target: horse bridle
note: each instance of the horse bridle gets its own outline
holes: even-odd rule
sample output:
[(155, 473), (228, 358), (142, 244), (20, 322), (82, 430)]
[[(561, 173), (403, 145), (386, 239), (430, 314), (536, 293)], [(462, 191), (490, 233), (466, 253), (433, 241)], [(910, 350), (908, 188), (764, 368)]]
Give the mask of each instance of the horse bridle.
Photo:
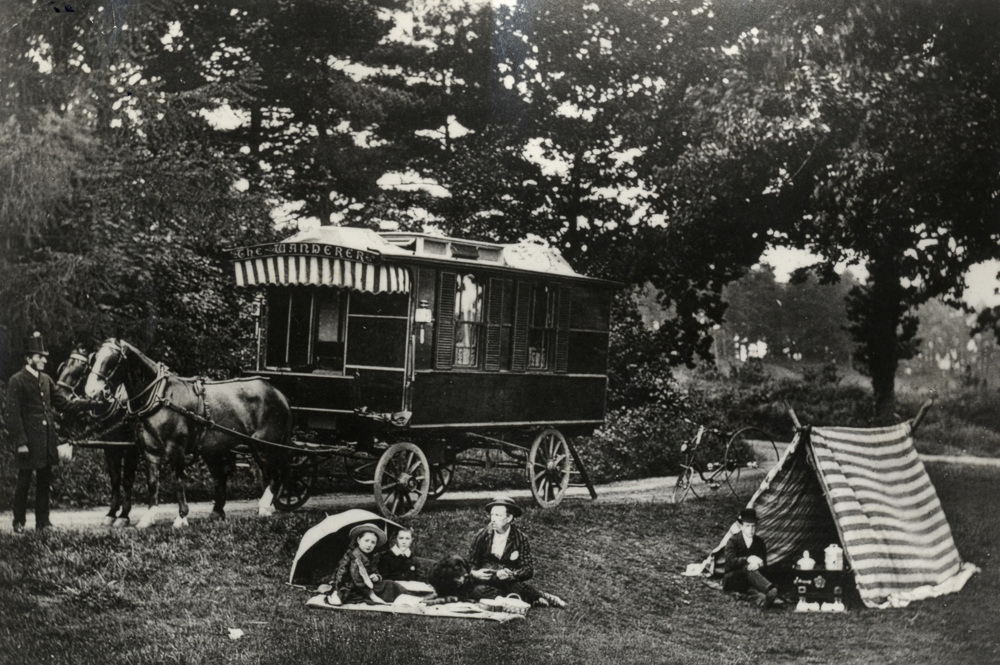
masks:
[[(86, 367), (90, 362), (89, 358), (77, 352), (70, 353), (69, 358), (60, 365), (57, 371), (61, 376), (64, 369), (70, 361), (77, 361)], [(87, 373), (80, 373), (73, 384), (67, 383), (61, 379), (57, 381), (57, 385), (66, 388), (72, 393), (76, 393), (82, 380), (87, 376)]]
[[(162, 400), (158, 394), (158, 389), (169, 376), (169, 369), (162, 363), (157, 363), (157, 377), (135, 396), (130, 395), (123, 400), (119, 399), (117, 395), (111, 394), (108, 385), (127, 359), (127, 355), (123, 345), (113, 340), (109, 340), (102, 345), (111, 348), (118, 357), (118, 361), (113, 369), (106, 376), (98, 371), (96, 367), (91, 367), (91, 373), (95, 375), (105, 383), (105, 390), (109, 400), (124, 408), (127, 414), (134, 417), (142, 417), (161, 406)], [(132, 407), (133, 402), (136, 402), (149, 393), (144, 405), (136, 409)]]
[(92, 367), (90, 373), (95, 375), (107, 384), (109, 383), (111, 379), (118, 371), (122, 365), (122, 361), (126, 360), (126, 354), (124, 348), (116, 342), (112, 341), (107, 341), (101, 347), (111, 347), (118, 357), (118, 361), (109, 374), (105, 375), (98, 371), (97, 367)]

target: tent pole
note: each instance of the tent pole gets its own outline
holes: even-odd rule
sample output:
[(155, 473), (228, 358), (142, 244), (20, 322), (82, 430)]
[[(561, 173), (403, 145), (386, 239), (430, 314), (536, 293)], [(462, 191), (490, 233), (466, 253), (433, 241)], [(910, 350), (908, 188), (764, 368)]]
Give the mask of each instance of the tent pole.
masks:
[(911, 429), (911, 435), (915, 433), (917, 429), (927, 412), (934, 402), (933, 396), (924, 402), (920, 407), (917, 414), (911, 422), (910, 431)]

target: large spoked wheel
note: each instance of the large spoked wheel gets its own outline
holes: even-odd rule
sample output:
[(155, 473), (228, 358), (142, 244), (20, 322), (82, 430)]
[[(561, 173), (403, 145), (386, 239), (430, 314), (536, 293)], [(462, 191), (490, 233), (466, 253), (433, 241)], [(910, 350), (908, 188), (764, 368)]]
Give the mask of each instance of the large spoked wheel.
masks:
[(312, 457), (305, 455), (298, 455), (291, 458), (285, 471), (284, 478), (273, 500), (273, 505), (279, 510), (287, 512), (296, 510), (306, 503), (311, 494), (316, 481), (317, 470), (315, 461)]
[(374, 474), (379, 460), (375, 458), (353, 457), (346, 457), (344, 461), (345, 470), (348, 477), (354, 482), (360, 485), (366, 486), (370, 486), (374, 484)]
[(557, 429), (547, 429), (540, 433), (535, 439), (531, 447), (527, 462), (527, 472), (532, 493), (538, 505), (544, 508), (557, 507), (563, 499), (569, 483), (572, 463), (569, 446), (565, 438)]
[(726, 467), (726, 475), (725, 482), (734, 496), (739, 502), (748, 499), (749, 488), (740, 484), (741, 473), (743, 469), (758, 467), (757, 459), (761, 456), (769, 456), (773, 453), (776, 462), (778, 458), (778, 449), (772, 437), (766, 431), (753, 427), (746, 427), (738, 431), (732, 436), (727, 444), (724, 463)]
[(443, 495), (454, 478), (455, 468), (455, 464), (436, 464), (431, 466), (431, 481), (429, 498), (436, 499)]
[(683, 468), (676, 482), (673, 493), (673, 503), (679, 503), (683, 501), (690, 492), (697, 496), (692, 487), (693, 483), (694, 469), (690, 466)]
[(382, 515), (388, 518), (405, 518), (417, 515), (424, 505), (430, 493), (431, 476), (429, 464), (426, 457), (419, 447), (411, 443), (405, 442), (394, 444), (387, 449), (380, 458), (376, 467), (374, 479), (374, 493), (376, 504)]

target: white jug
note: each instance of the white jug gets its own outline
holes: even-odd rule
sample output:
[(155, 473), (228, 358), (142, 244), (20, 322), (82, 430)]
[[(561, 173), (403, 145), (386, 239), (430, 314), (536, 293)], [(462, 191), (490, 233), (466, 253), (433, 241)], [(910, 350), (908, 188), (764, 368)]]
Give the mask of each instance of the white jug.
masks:
[(813, 570), (815, 567), (815, 560), (811, 558), (808, 550), (805, 550), (802, 557), (797, 561), (796, 567), (800, 570)]
[(825, 566), (827, 570), (843, 570), (844, 565), (843, 560), (843, 550), (839, 545), (833, 544), (825, 548)]

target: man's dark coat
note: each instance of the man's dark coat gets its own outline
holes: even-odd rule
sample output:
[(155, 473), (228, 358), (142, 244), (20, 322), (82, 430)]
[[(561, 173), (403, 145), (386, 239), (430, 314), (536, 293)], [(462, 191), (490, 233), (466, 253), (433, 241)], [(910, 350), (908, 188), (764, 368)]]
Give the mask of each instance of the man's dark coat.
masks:
[[(35, 378), (25, 367), (11, 377), (7, 392), (6, 425), (14, 451), (18, 469), (36, 469), (58, 465), (58, 439), (53, 406), (61, 411), (70, 401), (58, 391), (53, 380), (42, 371)], [(26, 444), (29, 450), (27, 454), (17, 454), (15, 449)]]

